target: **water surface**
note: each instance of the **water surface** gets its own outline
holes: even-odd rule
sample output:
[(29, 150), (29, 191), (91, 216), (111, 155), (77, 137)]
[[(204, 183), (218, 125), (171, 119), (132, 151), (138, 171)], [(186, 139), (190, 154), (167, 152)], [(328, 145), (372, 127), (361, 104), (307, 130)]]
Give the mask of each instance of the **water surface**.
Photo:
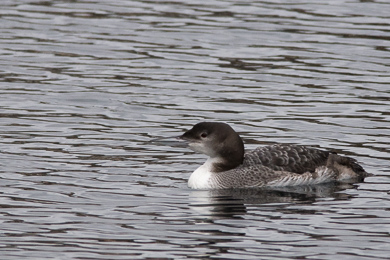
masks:
[[(389, 85), (390, 5), (387, 1), (177, 1), (48, 1), (18, 0), (2, 2), (0, 52), (0, 218), (1, 224), (0, 247), (2, 259), (179, 259), (387, 259), (390, 254), (390, 186), (389, 153), (390, 89)], [(360, 183), (341, 183), (279, 190), (195, 191), (188, 189), (186, 183), (190, 173), (206, 159), (185, 149), (162, 146), (149, 141), (154, 138), (178, 135), (199, 121), (217, 121), (229, 123), (242, 135), (248, 150), (260, 145), (279, 143), (301, 144), (330, 149), (356, 158), (373, 176)]]

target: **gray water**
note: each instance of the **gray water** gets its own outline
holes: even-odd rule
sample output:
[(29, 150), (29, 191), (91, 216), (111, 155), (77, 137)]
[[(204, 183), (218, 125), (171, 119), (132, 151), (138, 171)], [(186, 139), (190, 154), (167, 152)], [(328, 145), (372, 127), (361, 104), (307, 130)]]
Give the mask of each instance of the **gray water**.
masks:
[[(284, 1), (129, 1), (69, 1), (3, 0), (0, 5), (0, 186), (0, 259), (352, 259), (389, 259), (390, 253), (390, 129), (390, 1), (334, 1), (298, 0)], [(205, 157), (185, 149), (163, 146), (149, 141), (154, 138), (177, 136), (197, 122), (206, 121), (228, 122), (241, 134), (248, 150), (260, 145), (279, 143), (301, 144), (333, 150), (357, 159), (372, 176), (361, 183), (342, 183), (275, 190), (215, 191), (194, 191), (187, 188), (187, 180), (191, 172), (204, 162)]]

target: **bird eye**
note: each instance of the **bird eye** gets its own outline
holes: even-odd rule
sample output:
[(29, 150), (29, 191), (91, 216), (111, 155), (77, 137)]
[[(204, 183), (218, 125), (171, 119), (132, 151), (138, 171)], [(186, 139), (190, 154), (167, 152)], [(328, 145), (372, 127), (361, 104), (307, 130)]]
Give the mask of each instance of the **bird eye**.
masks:
[(202, 137), (200, 138), (205, 138), (209, 135), (208, 134), (204, 132), (200, 135)]

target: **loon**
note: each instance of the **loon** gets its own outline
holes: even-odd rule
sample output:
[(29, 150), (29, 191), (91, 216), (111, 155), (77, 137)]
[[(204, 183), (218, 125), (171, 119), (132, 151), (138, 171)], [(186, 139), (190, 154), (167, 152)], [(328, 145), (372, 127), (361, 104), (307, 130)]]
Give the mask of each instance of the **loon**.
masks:
[(206, 162), (192, 173), (188, 181), (188, 186), (193, 189), (227, 189), (261, 187), (272, 187), (310, 185), (355, 178), (362, 180), (369, 175), (353, 158), (342, 156), (332, 152), (296, 145), (278, 144), (260, 147), (245, 153), (244, 144), (240, 136), (227, 123), (213, 122), (200, 122), (177, 138), (185, 142), (186, 146), (192, 150), (209, 156)]

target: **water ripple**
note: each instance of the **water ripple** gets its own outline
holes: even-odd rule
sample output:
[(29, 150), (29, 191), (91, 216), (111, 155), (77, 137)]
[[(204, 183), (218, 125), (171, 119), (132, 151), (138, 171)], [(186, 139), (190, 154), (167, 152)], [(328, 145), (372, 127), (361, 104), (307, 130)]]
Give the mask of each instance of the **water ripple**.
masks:
[[(187, 1), (183, 2), (123, 1), (108, 3), (101, 1), (19, 1), (4, 1), (0, 15), (2, 34), (0, 41), (0, 170), (1, 187), (0, 208), (2, 259), (76, 259), (166, 259), (195, 258), (283, 259), (300, 258), (387, 259), (390, 229), (389, 132), (390, 111), (389, 64), (389, 4), (385, 1), (285, 1), (281, 2), (251, 1)], [(346, 183), (274, 190), (208, 191), (191, 191), (185, 186), (190, 172), (204, 161), (204, 157), (181, 148), (166, 147), (150, 142), (151, 138), (177, 136), (193, 124), (203, 120), (228, 122), (242, 135), (248, 149), (278, 142), (308, 145), (333, 150), (355, 157), (374, 175), (361, 183)]]

